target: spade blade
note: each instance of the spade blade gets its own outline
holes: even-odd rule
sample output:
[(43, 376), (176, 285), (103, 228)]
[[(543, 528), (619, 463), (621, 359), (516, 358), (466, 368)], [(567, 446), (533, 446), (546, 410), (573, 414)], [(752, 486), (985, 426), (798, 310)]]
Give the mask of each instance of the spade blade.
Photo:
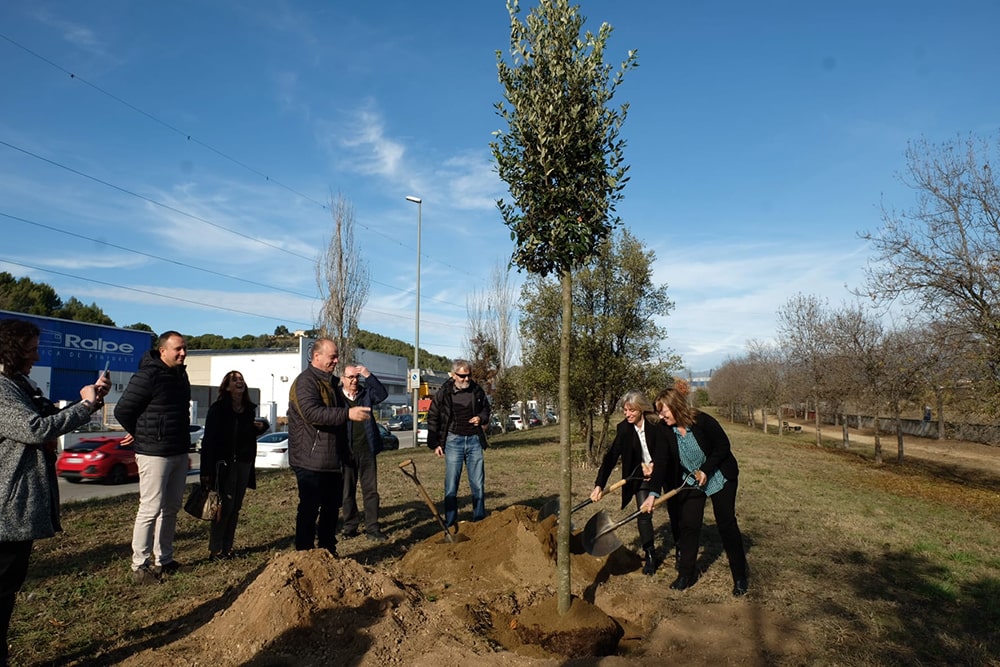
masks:
[(623, 545), (613, 530), (617, 527), (602, 509), (592, 516), (585, 526), (583, 533), (583, 544), (586, 551), (591, 555), (598, 557), (606, 556)]

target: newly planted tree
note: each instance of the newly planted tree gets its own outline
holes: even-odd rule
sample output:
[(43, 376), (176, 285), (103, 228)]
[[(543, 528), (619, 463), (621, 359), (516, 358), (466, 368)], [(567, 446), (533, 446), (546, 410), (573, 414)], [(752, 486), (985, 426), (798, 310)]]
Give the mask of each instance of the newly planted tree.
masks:
[[(615, 202), (621, 198), (627, 171), (619, 132), (627, 112), (627, 104), (614, 109), (609, 105), (626, 71), (637, 65), (636, 52), (630, 51), (617, 72), (604, 61), (604, 52), (613, 28), (604, 22), (596, 34), (583, 30), (585, 18), (565, 0), (543, 0), (521, 22), (518, 0), (507, 0), (511, 26), (509, 64), (501, 51), (497, 52), (498, 75), (506, 99), (495, 106), (507, 126), (491, 144), (499, 175), (508, 185), (511, 201), (498, 200), (498, 206), (516, 244), (512, 261), (517, 267), (542, 276), (559, 275), (562, 288), (562, 325), (560, 345), (559, 405), (569, 406), (569, 351), (572, 314), (572, 270), (588, 261), (619, 222), (614, 215)], [(563, 614), (570, 608), (570, 521), (560, 522), (558, 537), (558, 610)], [(564, 517), (571, 513), (570, 419), (560, 419), (561, 467), (560, 511)]]

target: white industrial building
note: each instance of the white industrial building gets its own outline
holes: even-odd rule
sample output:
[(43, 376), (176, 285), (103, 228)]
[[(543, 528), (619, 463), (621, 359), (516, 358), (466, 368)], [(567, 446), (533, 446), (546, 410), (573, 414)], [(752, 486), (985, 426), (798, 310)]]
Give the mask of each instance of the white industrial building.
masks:
[[(218, 350), (189, 350), (185, 363), (192, 387), (209, 387), (208, 395), (198, 400), (196, 421), (202, 423), (224, 377), (229, 371), (236, 370), (242, 373), (248, 386), (259, 399), (259, 412), (273, 424), (278, 424), (287, 415), (289, 394), (292, 381), (309, 365), (309, 353), (315, 340), (301, 337), (298, 349)], [(412, 405), (411, 395), (407, 390), (408, 361), (402, 357), (360, 349), (355, 351), (355, 359), (339, 359), (336, 373), (340, 373), (347, 364), (355, 362), (365, 366), (379, 379), (389, 392), (389, 398), (375, 409), (379, 417), (387, 417)]]

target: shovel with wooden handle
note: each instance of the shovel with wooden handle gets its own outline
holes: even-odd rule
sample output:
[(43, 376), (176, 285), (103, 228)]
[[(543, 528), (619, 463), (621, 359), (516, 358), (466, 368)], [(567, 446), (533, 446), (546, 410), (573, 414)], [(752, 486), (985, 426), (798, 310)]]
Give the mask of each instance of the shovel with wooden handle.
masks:
[[(463, 536), (459, 536), (457, 541), (445, 524), (441, 516), (437, 511), (436, 507), (429, 495), (417, 477), (415, 462), (411, 459), (407, 459), (399, 464), (400, 470), (407, 476), (413, 480), (426, 504), (444, 532), (445, 538), (450, 544), (467, 538)], [(406, 468), (412, 467), (412, 472)]]
[[(553, 498), (546, 502), (539, 511), (537, 521), (541, 522), (550, 516), (559, 514), (559, 498)], [(630, 478), (623, 478), (604, 490), (602, 498), (624, 486)], [(576, 512), (581, 509), (594, 502), (590, 497), (572, 507), (571, 514)]]
[[(603, 510), (596, 513), (587, 523), (583, 532), (583, 544), (586, 551), (591, 555), (599, 557), (606, 556), (623, 545), (614, 533), (615, 529), (639, 517), (641, 510), (637, 510), (626, 517), (613, 523)], [(684, 489), (700, 489), (693, 475), (689, 474), (685, 478), (682, 485), (656, 498), (653, 504), (654, 509)]]

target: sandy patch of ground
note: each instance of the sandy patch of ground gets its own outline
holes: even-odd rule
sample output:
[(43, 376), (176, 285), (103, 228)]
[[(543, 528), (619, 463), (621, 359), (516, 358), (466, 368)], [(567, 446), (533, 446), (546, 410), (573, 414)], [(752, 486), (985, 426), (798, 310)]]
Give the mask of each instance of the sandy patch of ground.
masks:
[[(461, 524), (462, 542), (443, 542), (441, 534), (412, 546), (391, 572), (380, 572), (348, 558), (334, 558), (322, 550), (277, 554), (236, 600), (201, 627), (173, 643), (136, 654), (122, 664), (138, 667), (173, 665), (269, 665), (493, 665), (644, 664), (651, 660), (675, 659), (689, 665), (800, 664), (807, 658), (808, 637), (794, 623), (754, 603), (750, 597), (681, 607), (683, 594), (666, 589), (672, 573), (662, 571), (654, 578), (640, 574), (638, 556), (623, 548), (602, 559), (588, 555), (576, 537), (571, 558), (573, 606), (566, 616), (556, 613), (556, 516), (538, 523), (536, 510), (515, 504), (476, 524)], [(589, 657), (562, 641), (569, 635), (610, 624), (618, 638), (612, 656)], [(541, 645), (538, 633), (525, 630), (544, 630)]]

